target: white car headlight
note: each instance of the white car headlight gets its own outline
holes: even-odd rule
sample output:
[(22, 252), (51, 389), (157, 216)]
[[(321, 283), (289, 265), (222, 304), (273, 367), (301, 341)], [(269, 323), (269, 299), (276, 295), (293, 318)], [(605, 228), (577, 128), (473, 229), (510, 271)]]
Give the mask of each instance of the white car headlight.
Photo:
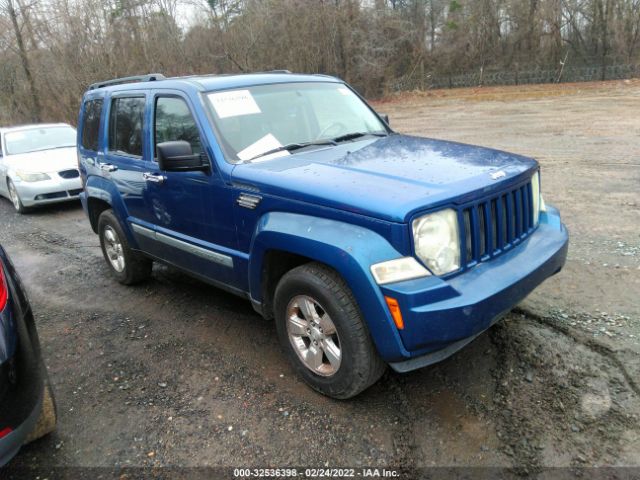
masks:
[(532, 183), (533, 209), (533, 219), (534, 225), (538, 225), (540, 212), (545, 212), (546, 208), (541, 192), (540, 175), (538, 171), (532, 176), (531, 184)]
[(456, 211), (452, 209), (447, 209), (435, 213), (429, 214), (414, 220), (413, 225), (414, 242), (416, 254), (434, 274), (441, 275), (460, 269), (460, 248), (458, 220)]
[(540, 207), (540, 176), (537, 170), (532, 177), (531, 182), (532, 186), (533, 208), (533, 224), (537, 225), (539, 221)]
[(381, 285), (413, 279), (430, 276), (430, 272), (426, 269), (413, 257), (405, 257), (376, 264), (371, 266), (371, 271), (377, 283)]
[(37, 173), (17, 171), (16, 173), (19, 178), (23, 181), (28, 182), (35, 182), (49, 180), (51, 177), (45, 173)]

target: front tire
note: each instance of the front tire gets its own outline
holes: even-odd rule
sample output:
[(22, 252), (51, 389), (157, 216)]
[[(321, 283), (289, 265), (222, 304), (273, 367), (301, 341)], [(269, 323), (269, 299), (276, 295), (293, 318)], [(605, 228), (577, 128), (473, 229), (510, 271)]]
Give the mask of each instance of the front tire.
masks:
[(112, 210), (105, 210), (100, 216), (98, 222), (98, 232), (101, 246), (104, 257), (112, 273), (121, 284), (128, 285), (139, 283), (149, 278), (152, 270), (152, 261), (141, 253), (137, 252), (130, 248), (125, 234), (120, 224)]
[(23, 204), (18, 192), (12, 180), (8, 178), (7, 182), (7, 186), (10, 199), (17, 213), (23, 214), (27, 212), (27, 208)]
[(360, 393), (377, 381), (385, 371), (386, 366), (376, 351), (351, 290), (338, 273), (326, 266), (318, 263), (310, 263), (291, 270), (282, 277), (275, 291), (274, 306), (277, 332), (281, 344), (298, 374), (314, 389), (323, 394), (338, 399), (348, 399)]

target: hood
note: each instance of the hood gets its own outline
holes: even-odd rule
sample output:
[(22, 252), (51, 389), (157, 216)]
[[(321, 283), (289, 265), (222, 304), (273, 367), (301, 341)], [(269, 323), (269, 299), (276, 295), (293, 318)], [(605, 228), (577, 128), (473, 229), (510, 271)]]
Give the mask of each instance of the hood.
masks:
[(54, 173), (63, 170), (78, 168), (77, 161), (76, 147), (67, 147), (13, 155), (9, 155), (3, 158), (5, 162), (11, 169), (32, 173)]
[[(474, 194), (485, 194), (503, 189), (515, 179), (534, 170), (538, 163), (533, 159), (492, 149), (445, 141), (394, 134), (387, 137), (369, 139), (258, 162), (237, 165), (233, 171), (233, 182), (257, 187), (262, 193), (285, 197), (397, 222), (405, 222), (416, 212), (445, 203), (466, 201)], [(503, 171), (497, 180), (491, 174)]]

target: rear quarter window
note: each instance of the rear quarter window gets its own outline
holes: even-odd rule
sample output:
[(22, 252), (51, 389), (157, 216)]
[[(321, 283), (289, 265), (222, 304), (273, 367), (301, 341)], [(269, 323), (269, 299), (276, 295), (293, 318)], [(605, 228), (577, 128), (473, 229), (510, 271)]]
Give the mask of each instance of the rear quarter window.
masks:
[(82, 131), (82, 147), (89, 150), (96, 151), (98, 150), (98, 145), (100, 122), (102, 111), (103, 103), (102, 99), (86, 101), (84, 108)]

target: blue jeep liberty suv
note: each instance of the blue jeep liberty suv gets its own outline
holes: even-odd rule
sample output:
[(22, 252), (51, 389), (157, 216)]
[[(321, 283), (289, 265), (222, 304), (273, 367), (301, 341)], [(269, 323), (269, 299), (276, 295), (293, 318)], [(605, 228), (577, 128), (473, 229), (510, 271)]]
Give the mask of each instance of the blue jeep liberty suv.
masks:
[(557, 210), (543, 203), (538, 163), (530, 158), (481, 147), (398, 134), (352, 88), (337, 78), (277, 71), (267, 73), (169, 78), (156, 74), (112, 80), (92, 85), (83, 97), (78, 126), (78, 155), (84, 191), (80, 196), (109, 268), (121, 284), (134, 284), (150, 276), (153, 260), (173, 265), (206, 282), (247, 298), (262, 316), (274, 319), (279, 340), (295, 369), (311, 387), (328, 396), (343, 399), (356, 395), (378, 380), (388, 365), (400, 373), (441, 361), (473, 340), (541, 283), (564, 267), (569, 237)]

